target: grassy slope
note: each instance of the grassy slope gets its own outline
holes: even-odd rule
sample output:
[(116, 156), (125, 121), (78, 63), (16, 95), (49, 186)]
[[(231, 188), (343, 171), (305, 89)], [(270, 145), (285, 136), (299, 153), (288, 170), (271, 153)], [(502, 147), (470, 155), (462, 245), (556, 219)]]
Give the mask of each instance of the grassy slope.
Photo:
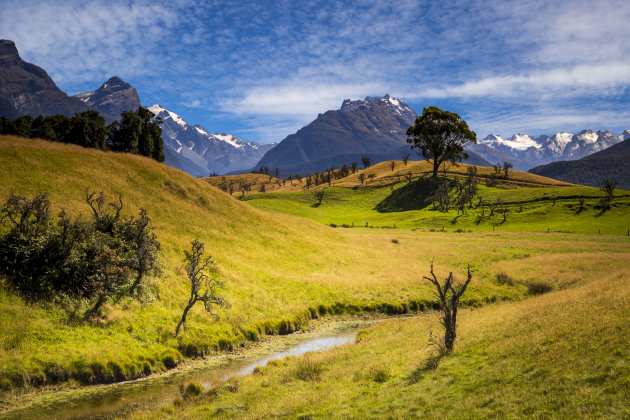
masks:
[[(434, 255), (440, 270), (452, 269), (460, 273), (466, 261), (484, 268), (487, 262), (500, 259), (501, 249), (486, 250), (475, 238), (461, 238), (462, 252), (456, 252), (446, 243), (436, 243), (429, 252), (424, 244), (439, 237), (402, 236), (400, 245), (391, 242), (393, 236), (386, 232), (345, 232), (293, 217), (272, 215), (231, 198), (201, 180), (139, 156), (105, 153), (69, 145), (0, 136), (0, 201), (12, 191), (26, 196), (47, 190), (55, 207), (86, 214), (87, 208), (82, 199), (85, 189), (102, 190), (112, 198), (121, 193), (127, 214), (135, 214), (140, 206), (145, 208), (152, 219), (162, 246), (163, 276), (149, 280), (159, 289), (151, 302), (124, 301), (110, 308), (108, 318), (100, 325), (70, 324), (63, 309), (28, 304), (0, 287), (0, 386), (4, 389), (45, 382), (69, 374), (82, 375), (87, 382), (93, 372), (86, 364), (98, 362), (112, 373), (120, 366), (128, 377), (143, 371), (142, 361), (160, 371), (163, 352), (189, 344), (204, 349), (235, 344), (243, 340), (244, 334), (257, 335), (260, 330), (278, 331), (282, 321), (300, 321), (309, 308), (338, 302), (365, 305), (383, 302), (399, 303), (411, 299), (432, 299), (432, 291), (418, 280), (418, 272), (425, 269)], [(175, 339), (172, 334), (188, 294), (181, 260), (183, 252), (195, 237), (201, 238), (216, 261), (219, 274), (226, 284), (224, 295), (232, 304), (232, 309), (220, 311), (218, 320), (197, 308), (192, 311), (184, 338)], [(490, 281), (492, 272), (484, 270), (484, 276), (471, 291), (470, 298), (480, 301), (491, 297), (506, 298), (522, 296), (524, 288), (499, 286)], [(510, 252), (535, 253), (542, 250), (536, 239), (523, 236)]]
[[(383, 162), (360, 172), (376, 175), (373, 181), (363, 187), (358, 179), (359, 172), (337, 181), (326, 192), (321, 206), (315, 206), (316, 200), (312, 191), (304, 191), (303, 185), (286, 186), (283, 191), (247, 195), (243, 198), (254, 206), (268, 211), (302, 217), (328, 224), (363, 226), (367, 223), (371, 226), (390, 226), (416, 228), (436, 228), (478, 230), (499, 229), (503, 231), (556, 231), (582, 233), (597, 233), (626, 234), (630, 226), (630, 193), (617, 190), (612, 210), (602, 213), (595, 207), (601, 194), (598, 188), (576, 186), (527, 173), (512, 171), (507, 181), (501, 179), (498, 187), (486, 187), (482, 181), (478, 191), (486, 202), (494, 202), (499, 199), (509, 204), (509, 212), (505, 224), (500, 214), (489, 217), (489, 208), (485, 208), (485, 218), (478, 223), (481, 208), (467, 209), (465, 215), (458, 215), (457, 209), (444, 213), (432, 210), (430, 205), (418, 205), (408, 211), (398, 211), (397, 207), (403, 205), (419, 193), (416, 189), (414, 180), (409, 186), (403, 175), (411, 172), (414, 177), (426, 174), (427, 162), (410, 162), (406, 168), (400, 161), (396, 163), (398, 169), (391, 171), (390, 162)], [(465, 174), (467, 164), (448, 168), (449, 176)], [(479, 168), (480, 176), (487, 176), (492, 172), (492, 168)], [(585, 208), (579, 212), (579, 197), (585, 197)], [(388, 208), (377, 210), (379, 204)], [(399, 183), (398, 172), (403, 174)]]
[[(381, 324), (360, 335), (357, 344), (319, 354), (287, 359), (261, 369), (257, 373), (214, 388), (179, 407), (167, 406), (146, 417), (153, 418), (266, 418), (270, 417), (305, 418), (483, 418), (491, 417), (580, 418), (624, 418), (630, 415), (630, 347), (630, 277), (627, 270), (630, 260), (627, 240), (621, 247), (625, 251), (614, 255), (615, 262), (587, 262), (577, 254), (574, 261), (560, 261), (547, 255), (544, 260), (514, 260), (507, 262), (511, 273), (527, 271), (531, 265), (545, 263), (548, 276), (558, 267), (572, 268), (565, 275), (581, 277), (577, 285), (523, 301), (509, 302), (461, 312), (455, 352), (443, 359), (435, 369), (425, 369), (431, 350), (428, 344), (428, 331), (440, 331), (437, 316), (433, 315)], [(594, 268), (603, 263), (605, 268)], [(599, 254), (605, 260), (611, 257)]]

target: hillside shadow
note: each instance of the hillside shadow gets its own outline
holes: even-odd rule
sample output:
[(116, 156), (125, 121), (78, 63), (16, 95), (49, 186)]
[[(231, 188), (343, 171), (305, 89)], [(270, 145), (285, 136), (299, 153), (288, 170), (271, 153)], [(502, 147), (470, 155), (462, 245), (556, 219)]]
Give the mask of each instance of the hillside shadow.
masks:
[(426, 178), (420, 178), (397, 189), (391, 194), (375, 206), (375, 210), (381, 213), (396, 212), (424, 209), (432, 204), (432, 198), (441, 183), (446, 180), (440, 179), (435, 180), (427, 176)]

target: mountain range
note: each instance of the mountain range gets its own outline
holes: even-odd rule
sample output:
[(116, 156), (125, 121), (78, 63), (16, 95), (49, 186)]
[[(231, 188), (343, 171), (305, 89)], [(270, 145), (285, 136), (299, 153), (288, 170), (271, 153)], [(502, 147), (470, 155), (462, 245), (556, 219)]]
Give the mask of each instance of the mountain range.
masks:
[(274, 147), (276, 143), (266, 144), (246, 141), (233, 135), (225, 133), (210, 133), (207, 129), (200, 125), (191, 126), (175, 113), (158, 105), (147, 108), (162, 120), (162, 133), (166, 154), (165, 164), (178, 168), (194, 176), (207, 176), (212, 173), (224, 173), (252, 168), (266, 152)]
[[(281, 173), (313, 173), (355, 161), (361, 163), (361, 157), (369, 157), (373, 163), (394, 159), (400, 160), (403, 155), (409, 153), (411, 160), (423, 159), (411, 150), (407, 142), (406, 129), (413, 124), (418, 114), (404, 102), (387, 94), (382, 97), (367, 97), (363, 100), (352, 101), (348, 99), (344, 100), (339, 110), (331, 110), (319, 115), (316, 119), (306, 126), (282, 140), (277, 146), (266, 153), (255, 167), (279, 168)], [(489, 165), (486, 161), (471, 152), (468, 162), (480, 165)]]
[[(228, 133), (213, 133), (199, 125), (190, 125), (176, 114), (158, 105), (149, 108), (164, 121), (162, 125), (166, 163), (195, 176), (206, 176), (213, 172), (225, 173), (255, 169), (265, 166), (272, 170), (278, 168), (282, 174), (297, 173), (308, 174), (343, 165), (369, 157), (373, 163), (400, 158), (409, 152), (411, 160), (423, 159), (406, 144), (406, 129), (413, 124), (417, 115), (404, 101), (386, 95), (382, 97), (367, 97), (363, 100), (344, 100), (339, 110), (328, 110), (301, 129), (283, 139), (280, 143), (263, 144), (246, 141)], [(0, 115), (13, 119), (22, 115), (47, 115), (62, 114), (69, 116), (88, 110), (98, 110), (109, 123), (119, 118), (121, 112), (136, 109), (142, 104), (135, 88), (118, 77), (112, 77), (94, 91), (69, 96), (60, 90), (44, 69), (22, 60), (14, 43), (9, 40), (0, 40)], [(577, 160), (604, 151), (630, 137), (630, 129), (617, 136), (611, 132), (586, 130), (576, 134), (560, 132), (551, 136), (543, 135), (534, 138), (524, 134), (516, 134), (507, 139), (492, 134), (474, 144), (467, 145), (468, 163), (485, 166), (510, 161), (515, 169), (543, 171), (537, 167), (551, 162)], [(580, 184), (591, 185), (584, 177), (575, 178)], [(564, 162), (553, 168), (569, 167)], [(594, 157), (591, 166), (601, 157)], [(615, 157), (607, 156), (608, 162)], [(618, 168), (625, 166), (618, 162)]]
[(577, 134), (562, 132), (557, 133), (551, 136), (545, 135), (533, 138), (525, 134), (514, 134), (510, 139), (505, 139), (500, 136), (492, 134), (474, 144), (467, 145), (465, 149), (478, 154), (490, 162), (502, 164), (505, 160), (511, 162), (515, 169), (525, 171), (537, 166), (556, 161), (565, 160), (576, 160), (608, 148), (630, 137), (630, 130), (626, 130), (620, 135), (615, 135), (609, 131), (599, 131), (585, 130)]
[(572, 183), (596, 187), (601, 187), (606, 179), (608, 179), (616, 182), (618, 187), (623, 189), (630, 190), (630, 136), (627, 136), (625, 140), (611, 147), (590, 155), (578, 160), (568, 161), (559, 161), (533, 168), (528, 172)]

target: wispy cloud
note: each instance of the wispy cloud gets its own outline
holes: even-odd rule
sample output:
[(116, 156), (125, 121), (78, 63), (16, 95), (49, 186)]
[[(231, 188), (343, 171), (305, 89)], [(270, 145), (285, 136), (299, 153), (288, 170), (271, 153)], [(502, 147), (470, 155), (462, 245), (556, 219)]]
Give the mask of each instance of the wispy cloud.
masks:
[[(14, 39), (24, 58), (47, 69), (63, 89), (72, 93), (96, 88), (108, 77), (115, 74), (134, 84), (145, 104), (159, 103), (181, 114), (188, 121), (202, 124), (212, 131), (237, 130), (262, 140), (279, 140), (329, 109), (338, 108), (343, 99), (388, 94), (400, 96), (417, 110), (432, 103), (452, 103), (478, 121), (491, 121), (477, 112), (504, 117), (493, 122), (503, 128), (515, 123), (504, 111), (523, 111), (523, 102), (527, 102), (529, 115), (542, 126), (544, 121), (535, 117), (538, 108), (568, 120), (590, 115), (564, 111), (569, 100), (577, 111), (581, 105), (596, 106), (603, 120), (608, 113), (610, 124), (616, 124), (615, 114), (622, 103), (627, 107), (630, 84), (630, 3), (625, 0), (584, 1), (580, 0), (522, 0), (489, 2), (484, 0), (404, 1), (365, 0), (330, 2), (316, 0), (293, 2), (287, 0), (199, 2), (191, 0), (127, 0), (63, 1), (5, 0), (0, 18), (0, 37)], [(534, 127), (523, 119), (522, 126)]]

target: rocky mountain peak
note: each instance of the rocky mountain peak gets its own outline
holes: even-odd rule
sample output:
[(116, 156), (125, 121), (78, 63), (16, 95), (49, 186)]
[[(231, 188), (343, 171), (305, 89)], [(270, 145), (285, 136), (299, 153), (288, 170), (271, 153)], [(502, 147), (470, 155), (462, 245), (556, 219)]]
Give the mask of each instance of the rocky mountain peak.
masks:
[(20, 60), (21, 60), (17, 49), (14, 42), (9, 40), (2, 39), (0, 42), (0, 65), (5, 66), (10, 66), (18, 64)]
[(141, 105), (139, 97), (135, 88), (117, 76), (112, 76), (96, 90), (91, 92), (81, 93), (74, 96), (92, 109), (98, 110), (104, 117), (108, 123), (119, 118), (122, 111), (137, 110)]

